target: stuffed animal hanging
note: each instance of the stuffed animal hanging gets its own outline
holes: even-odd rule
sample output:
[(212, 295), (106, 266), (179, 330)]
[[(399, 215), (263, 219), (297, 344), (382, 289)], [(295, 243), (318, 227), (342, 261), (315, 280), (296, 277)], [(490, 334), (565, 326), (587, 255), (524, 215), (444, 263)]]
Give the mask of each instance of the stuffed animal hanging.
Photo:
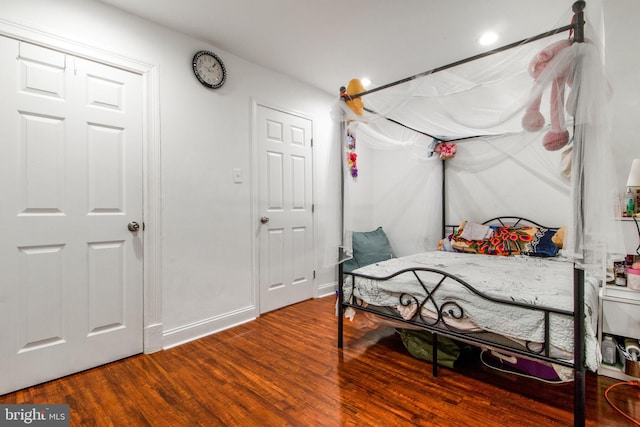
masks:
[[(550, 76), (553, 80), (551, 86), (550, 113), (551, 130), (543, 137), (543, 146), (550, 151), (555, 151), (560, 149), (568, 143), (569, 139), (569, 133), (565, 127), (563, 111), (565, 101), (564, 100), (565, 85), (570, 85), (571, 83), (568, 78), (569, 71), (569, 67), (564, 67), (561, 69), (553, 70), (554, 75)], [(559, 52), (568, 47), (572, 44), (570, 40), (561, 40), (546, 47), (533, 58), (529, 66), (529, 74), (536, 80), (553, 60)], [(541, 92), (531, 102), (527, 108), (525, 114), (522, 119), (522, 125), (525, 130), (530, 131), (538, 131), (544, 126), (545, 120), (540, 112), (541, 96)]]
[(357, 94), (365, 92), (365, 88), (364, 87), (359, 79), (351, 79), (346, 88), (341, 86), (340, 91), (340, 95), (342, 99), (344, 99), (347, 105), (357, 116), (362, 116), (364, 111), (364, 104), (361, 97), (353, 98), (352, 100), (351, 95)]
[(347, 134), (346, 138), (347, 142), (347, 162), (351, 175), (355, 179), (358, 175), (357, 161), (356, 144), (356, 139), (354, 134), (349, 130), (347, 130)]

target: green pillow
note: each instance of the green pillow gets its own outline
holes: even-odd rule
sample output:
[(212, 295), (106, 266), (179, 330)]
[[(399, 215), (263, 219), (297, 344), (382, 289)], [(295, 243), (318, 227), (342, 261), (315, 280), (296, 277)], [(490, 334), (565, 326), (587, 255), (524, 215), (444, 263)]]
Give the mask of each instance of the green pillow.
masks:
[(353, 257), (357, 265), (361, 267), (389, 259), (393, 257), (393, 253), (388, 239), (381, 226), (375, 230), (368, 232), (352, 232), (352, 241)]
[(345, 273), (351, 272), (356, 269), (360, 267), (354, 258), (351, 258), (343, 262), (343, 272), (347, 272)]

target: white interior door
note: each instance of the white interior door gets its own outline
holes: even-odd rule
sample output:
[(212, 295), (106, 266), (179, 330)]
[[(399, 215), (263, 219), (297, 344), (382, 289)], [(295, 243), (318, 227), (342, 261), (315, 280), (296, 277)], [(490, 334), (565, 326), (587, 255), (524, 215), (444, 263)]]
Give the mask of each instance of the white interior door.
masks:
[(313, 297), (313, 248), (312, 147), (312, 123), (309, 119), (258, 105), (257, 110), (257, 129), (259, 152), (259, 219), (259, 262), (260, 312), (263, 313)]
[(141, 352), (143, 343), (142, 296), (143, 264), (142, 231), (128, 231), (128, 222), (142, 223), (142, 95), (141, 76), (45, 48), (0, 37), (0, 87), (2, 91), (0, 138), (0, 257), (3, 267), (0, 271), (0, 394), (59, 377)]

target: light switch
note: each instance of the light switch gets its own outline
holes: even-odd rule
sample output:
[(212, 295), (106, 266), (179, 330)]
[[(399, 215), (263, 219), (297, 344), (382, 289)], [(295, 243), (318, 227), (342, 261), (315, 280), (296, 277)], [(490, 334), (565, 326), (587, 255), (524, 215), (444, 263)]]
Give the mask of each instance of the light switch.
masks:
[(242, 173), (242, 169), (238, 168), (234, 168), (233, 171), (233, 182), (236, 183), (242, 183), (243, 181)]

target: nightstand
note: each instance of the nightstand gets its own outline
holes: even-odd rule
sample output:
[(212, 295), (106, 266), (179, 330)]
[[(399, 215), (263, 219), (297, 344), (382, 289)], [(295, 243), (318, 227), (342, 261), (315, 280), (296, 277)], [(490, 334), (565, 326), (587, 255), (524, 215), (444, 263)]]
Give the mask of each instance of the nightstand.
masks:
[[(640, 339), (640, 291), (621, 286), (609, 285), (603, 285), (600, 291), (600, 303), (598, 329), (598, 337), (601, 343), (604, 334), (628, 338)], [(639, 236), (636, 224), (632, 218), (617, 218), (621, 222), (626, 253), (635, 255), (638, 248)], [(624, 380), (640, 380), (640, 378), (632, 377), (625, 374), (620, 360), (617, 366), (611, 366), (602, 364), (598, 370), (598, 374)]]
[[(640, 291), (635, 290), (613, 285), (605, 285), (601, 288), (600, 295), (600, 317), (598, 334), (600, 342), (602, 342), (603, 335), (606, 334), (628, 338), (640, 339)], [(598, 374), (607, 376), (623, 380), (640, 380), (640, 378), (632, 377), (625, 374), (623, 367), (619, 361), (617, 366), (610, 366), (603, 363), (598, 370)]]

